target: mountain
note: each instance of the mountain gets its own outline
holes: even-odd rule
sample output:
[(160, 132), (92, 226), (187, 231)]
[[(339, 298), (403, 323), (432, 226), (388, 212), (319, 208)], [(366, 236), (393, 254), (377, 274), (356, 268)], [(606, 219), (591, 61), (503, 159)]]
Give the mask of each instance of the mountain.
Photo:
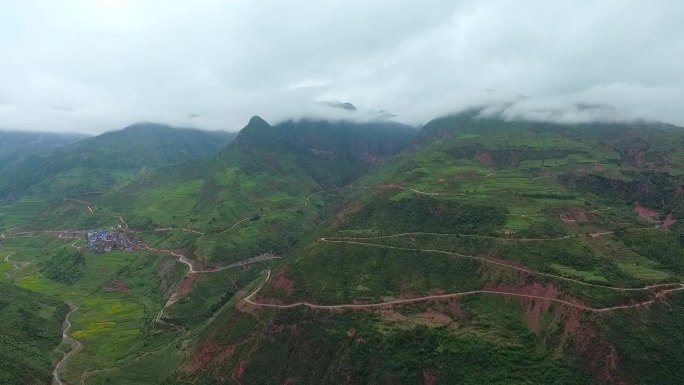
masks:
[[(684, 128), (661, 123), (637, 122), (563, 124), (506, 119), (474, 110), (429, 121), (421, 130), (384, 122), (359, 123), (304, 120), (273, 124), (254, 116), (232, 142), (211, 155), (140, 172), (94, 197), (53, 201), (42, 212), (6, 213), (0, 250), (16, 253), (4, 266), (10, 281), (21, 287), (69, 301), (80, 307), (71, 317), (74, 337), (85, 347), (71, 357), (59, 376), (67, 382), (138, 384), (228, 383), (327, 384), (678, 384), (684, 372), (679, 363), (684, 357), (684, 164)], [(114, 245), (143, 245), (130, 252), (91, 250), (77, 228), (110, 230)]]
[(48, 151), (74, 143), (87, 137), (86, 135), (74, 134), (34, 132), (12, 131), (0, 130), (0, 170), (11, 167), (27, 158), (29, 156), (39, 153)]
[(37, 154), (17, 164), (10, 171), (5, 171), (0, 180), (0, 195), (7, 196), (36, 195), (57, 197), (90, 193), (103, 191), (112, 186), (126, 181), (141, 171), (150, 168), (155, 168), (213, 154), (228, 143), (234, 138), (234, 134), (223, 132), (214, 132), (177, 128), (151, 123), (142, 123), (130, 126), (118, 131), (109, 132), (58, 148), (49, 153)]
[[(253, 117), (239, 133), (235, 140), (212, 157), (190, 161), (146, 172), (122, 188), (114, 188), (92, 204), (94, 214), (84, 210), (83, 205), (70, 205), (72, 214), (76, 217), (73, 227), (106, 224), (114, 216), (125, 216), (130, 226), (143, 230), (159, 228), (189, 228), (202, 234), (198, 237), (185, 238), (181, 247), (204, 264), (219, 264), (235, 262), (241, 258), (269, 252), (281, 254), (297, 243), (303, 234), (320, 224), (323, 207), (333, 207), (337, 198), (324, 192), (345, 186), (367, 171), (390, 159), (405, 148), (417, 134), (417, 130), (403, 125), (383, 122), (367, 123), (312, 121), (284, 122), (272, 126), (259, 117)], [(250, 218), (249, 225), (225, 231), (246, 218)], [(51, 211), (65, 210), (66, 205), (61, 203)], [(40, 226), (55, 226), (60, 222), (45, 222)], [(57, 220), (64, 224), (64, 214)], [(278, 211), (279, 215), (268, 214)]]
[(259, 151), (285, 151), (296, 155), (296, 161), (318, 180), (325, 185), (338, 185), (361, 175), (372, 166), (397, 153), (404, 149), (417, 133), (415, 129), (398, 123), (384, 122), (357, 123), (345, 121), (334, 122), (315, 120), (288, 121), (272, 126), (258, 117), (253, 117), (236, 139), (234, 147), (247, 152), (251, 146)]
[[(677, 383), (682, 371), (672, 369), (684, 355), (681, 330), (684, 301), (680, 293), (683, 229), (676, 219), (682, 217), (682, 128), (662, 124), (632, 123), (565, 125), (460, 115), (437, 119), (425, 125), (413, 149), (371, 171), (353, 184), (376, 187), (351, 189), (338, 210), (305, 242), (301, 243), (255, 285), (265, 285), (249, 300), (261, 305), (240, 302), (223, 308), (203, 331), (190, 356), (173, 377), (183, 380), (237, 378), (243, 383), (367, 383), (495, 383), (618, 384)], [(301, 304), (292, 308), (268, 309), (287, 304)], [(404, 304), (373, 306), (393, 301)]]

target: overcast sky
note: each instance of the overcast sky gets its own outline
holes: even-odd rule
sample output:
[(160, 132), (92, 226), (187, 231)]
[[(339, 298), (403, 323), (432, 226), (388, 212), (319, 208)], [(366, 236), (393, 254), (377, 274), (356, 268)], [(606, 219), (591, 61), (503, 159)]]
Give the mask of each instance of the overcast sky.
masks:
[[(291, 117), (314, 116), (373, 118), (390, 112), (398, 120), (418, 124), (437, 116), (473, 106), (496, 104), (508, 115), (565, 121), (643, 118), (684, 124), (684, 1), (580, 1), (342, 0), (338, 1), (224, 0), (81, 0), (1, 0), (0, 5), (0, 128), (97, 133), (144, 120), (211, 129), (239, 130), (256, 113), (272, 123)], [(326, 102), (351, 102), (359, 108), (354, 112), (330, 107)]]

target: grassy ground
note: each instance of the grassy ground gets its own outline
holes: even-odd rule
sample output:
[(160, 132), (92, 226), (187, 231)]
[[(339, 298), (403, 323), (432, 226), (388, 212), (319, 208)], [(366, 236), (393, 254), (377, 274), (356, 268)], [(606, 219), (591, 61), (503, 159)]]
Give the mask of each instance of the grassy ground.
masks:
[(61, 339), (61, 329), (62, 321), (67, 310), (66, 305), (51, 297), (40, 295), (0, 282), (0, 322), (2, 326), (0, 333), (0, 383), (9, 385), (32, 384), (50, 384), (52, 367), (57, 355), (54, 351)]
[[(52, 238), (10, 239), (3, 244), (4, 251), (13, 251), (12, 260), (26, 265), (10, 275), (18, 286), (32, 291), (50, 295), (76, 305), (80, 309), (72, 315), (72, 335), (83, 344), (83, 349), (71, 357), (63, 373), (65, 380), (74, 381), (86, 370), (96, 370), (113, 366), (147, 349), (152, 342), (147, 340), (152, 326), (150, 322), (165, 300), (163, 290), (174, 285), (178, 278), (174, 270), (183, 270), (166, 256), (137, 252), (113, 252), (104, 254), (86, 253), (81, 277), (71, 285), (53, 281), (45, 277), (41, 270), (42, 263), (57, 247), (69, 247), (73, 240), (56, 240)], [(158, 336), (153, 339), (163, 341), (166, 337)]]

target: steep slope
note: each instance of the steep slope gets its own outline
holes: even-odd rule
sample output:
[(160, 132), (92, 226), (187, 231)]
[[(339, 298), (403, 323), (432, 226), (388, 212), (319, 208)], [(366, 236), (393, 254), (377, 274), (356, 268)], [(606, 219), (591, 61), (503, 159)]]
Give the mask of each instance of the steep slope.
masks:
[(323, 184), (328, 186), (339, 185), (361, 175), (372, 166), (378, 164), (388, 157), (400, 152), (417, 133), (415, 129), (401, 124), (388, 122), (356, 123), (344, 121), (335, 122), (311, 120), (287, 121), (271, 127), (258, 117), (254, 117), (236, 140), (236, 145), (242, 148), (249, 147), (258, 148), (258, 151), (287, 151), (297, 155), (296, 161), (306, 168), (307, 172)]
[[(297, 246), (277, 268), (263, 274), (247, 295), (229, 302), (203, 332), (176, 378), (228, 379), (231, 383), (452, 383), (477, 384), (592, 383), (609, 384), (676, 383), (684, 373), (674, 362), (684, 357), (679, 328), (682, 322), (682, 224), (682, 163), (684, 128), (645, 123), (566, 125), (512, 121), (470, 113), (436, 120), (425, 126), (414, 149), (355, 182), (340, 210), (305, 243)], [(639, 346), (648, 346), (648, 354), (639, 353)]]
[(0, 383), (9, 385), (32, 384), (50, 384), (52, 379), (51, 371), (54, 359), (53, 351), (61, 341), (61, 326), (68, 307), (56, 299), (30, 292), (4, 283), (0, 283), (0, 342)]
[(167, 233), (157, 231), (156, 235), (174, 235), (173, 229), (186, 229), (180, 243), (164, 243), (164, 246), (181, 247), (203, 264), (228, 263), (266, 252), (281, 254), (299, 241), (303, 232), (316, 224), (336, 199), (335, 189), (343, 186), (383, 160), (401, 151), (418, 132), (403, 125), (383, 123), (360, 124), (345, 122), (334, 123), (318, 121), (287, 122), (273, 126), (254, 116), (233, 142), (212, 158), (184, 163), (150, 172), (124, 188), (108, 194), (101, 200), (100, 217), (110, 218), (113, 214), (126, 216), (131, 227), (143, 230), (167, 228)]
[(59, 148), (50, 153), (33, 156), (17, 164), (11, 172), (5, 172), (0, 179), (0, 195), (5, 196), (37, 195), (51, 197), (60, 197), (95, 192), (101, 192), (114, 185), (130, 178), (145, 168), (155, 168), (213, 154), (232, 140), (235, 134), (223, 132), (210, 132), (191, 129), (181, 129), (157, 124), (143, 123), (133, 125), (119, 131), (110, 132)]

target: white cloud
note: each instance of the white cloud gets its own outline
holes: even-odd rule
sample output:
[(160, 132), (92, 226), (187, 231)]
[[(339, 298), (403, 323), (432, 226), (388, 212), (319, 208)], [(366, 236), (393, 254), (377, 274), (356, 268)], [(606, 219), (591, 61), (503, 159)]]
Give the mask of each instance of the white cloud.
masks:
[[(489, 103), (506, 105), (507, 115), (567, 121), (594, 119), (644, 118), (684, 124), (684, 110), (680, 109), (684, 88), (684, 26), (679, 20), (684, 11), (684, 3), (677, 1), (509, 1), (391, 0), (301, 1), (139, 0), (5, 0), (0, 7), (0, 127), (20, 129), (69, 130), (95, 133), (143, 120), (234, 131), (242, 127), (251, 115), (258, 114), (270, 121), (307, 116), (374, 118), (379, 110), (389, 111), (406, 122), (421, 123), (438, 115)], [(354, 114), (321, 105), (320, 100), (350, 102), (360, 109)], [(598, 105), (602, 108), (577, 107), (583, 104)]]

